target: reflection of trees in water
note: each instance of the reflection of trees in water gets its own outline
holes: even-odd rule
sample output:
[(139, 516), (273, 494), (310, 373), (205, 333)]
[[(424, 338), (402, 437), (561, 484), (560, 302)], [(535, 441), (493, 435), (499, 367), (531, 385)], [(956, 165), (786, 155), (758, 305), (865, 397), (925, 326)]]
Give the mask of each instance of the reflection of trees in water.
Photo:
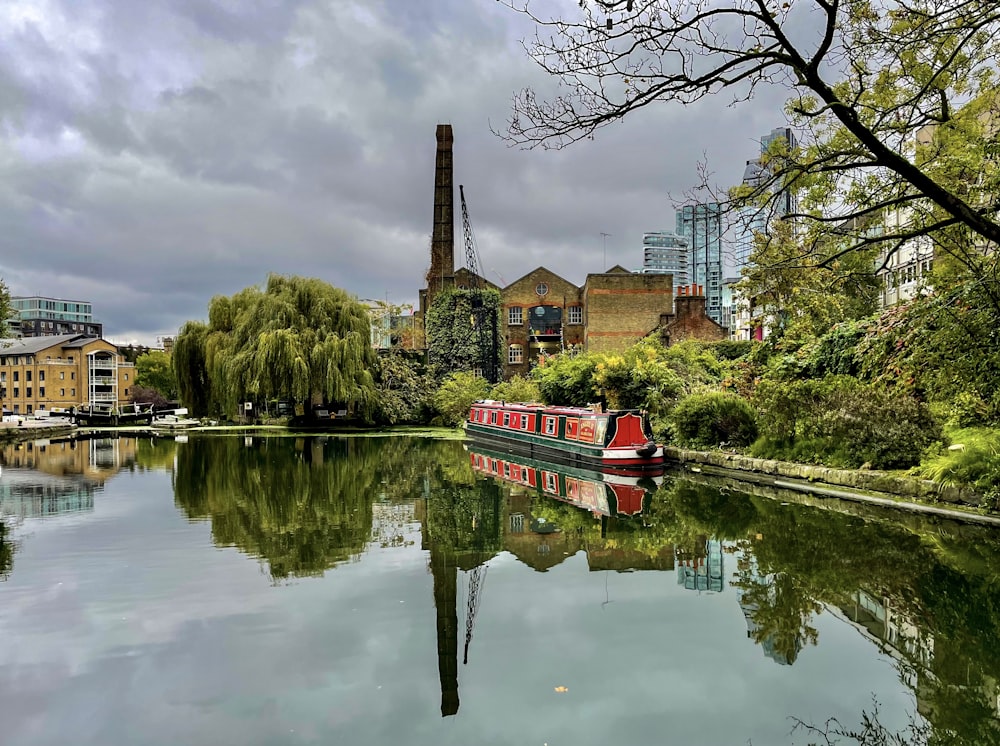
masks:
[(16, 546), (10, 537), (11, 529), (3, 519), (0, 519), (0, 580), (7, 580), (13, 567), (14, 554), (16, 550)]
[(266, 561), (273, 579), (315, 575), (361, 554), (372, 531), (372, 502), (400, 495), (411, 497), (421, 494), (435, 458), (442, 456), (439, 442), (407, 438), (379, 439), (205, 437), (177, 447), (174, 481), (176, 501), (190, 518), (211, 518), (213, 539), (219, 545), (235, 546)]
[[(804, 644), (819, 640), (811, 619), (824, 606), (836, 609), (893, 656), (902, 681), (914, 691), (919, 713), (931, 723), (930, 741), (909, 738), (899, 743), (1000, 744), (997, 706), (1000, 687), (1000, 544), (995, 532), (964, 526), (941, 530), (931, 521), (921, 535), (889, 521), (883, 523), (799, 505), (784, 505), (772, 499), (742, 495), (723, 496), (712, 487), (676, 484), (656, 496), (672, 503), (678, 523), (688, 531), (736, 539), (739, 592), (751, 635), (774, 659), (791, 664)], [(860, 594), (878, 606), (874, 616), (860, 621), (847, 612), (856, 606)], [(897, 743), (877, 739), (877, 727), (864, 736), (862, 743)]]

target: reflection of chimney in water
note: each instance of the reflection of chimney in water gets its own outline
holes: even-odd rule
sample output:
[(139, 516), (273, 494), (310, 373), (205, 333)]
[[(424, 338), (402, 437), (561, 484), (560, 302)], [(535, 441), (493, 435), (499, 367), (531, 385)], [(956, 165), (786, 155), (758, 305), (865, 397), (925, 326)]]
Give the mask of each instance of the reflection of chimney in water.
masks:
[(447, 553), (432, 547), (430, 565), (433, 578), (433, 589), (437, 620), (437, 641), (439, 674), (441, 690), (441, 710), (443, 718), (456, 714), (459, 708), (458, 675), (458, 628), (457, 605), (457, 566), (453, 557)]

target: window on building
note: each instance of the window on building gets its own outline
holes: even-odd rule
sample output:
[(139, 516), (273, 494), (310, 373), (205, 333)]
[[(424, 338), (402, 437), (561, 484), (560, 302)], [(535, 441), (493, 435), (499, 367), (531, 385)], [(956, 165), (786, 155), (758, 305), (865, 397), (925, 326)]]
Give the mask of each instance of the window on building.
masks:
[(20, 392), (18, 387), (14, 387), (13, 390), (13, 396), (14, 398), (18, 398), (20, 396)]
[(523, 309), (520, 307), (512, 307), (508, 309), (508, 325), (515, 326), (523, 325)]
[(45, 380), (45, 371), (40, 369), (39, 374), (39, 382), (44, 382)]
[(583, 309), (579, 306), (571, 306), (568, 310), (568, 324), (583, 324)]
[(25, 380), (28, 382), (32, 381), (32, 373), (31, 369), (26, 371), (26, 376)]
[(65, 378), (65, 373), (64, 371), (60, 371), (59, 376), (60, 380), (64, 380)]
[(65, 397), (65, 390), (64, 388), (60, 388), (60, 397)]
[[(71, 371), (71, 380), (75, 380), (75, 371)], [(70, 361), (72, 361), (72, 358), (70, 358)]]
[(45, 387), (40, 385), (39, 390), (39, 395), (40, 399), (45, 397)]
[(31, 399), (32, 395), (32, 387), (26, 387), (26, 397)]
[(521, 364), (523, 361), (523, 346), (518, 344), (512, 344), (509, 348), (509, 353), (508, 360), (509, 364)]
[(0, 383), (6, 383), (7, 381), (7, 374), (4, 370), (4, 372), (0, 372)]
[(29, 403), (27, 406), (26, 413), (28, 414), (32, 414), (33, 410), (33, 406)]
[(124, 380), (127, 381), (129, 380), (129, 376), (128, 373), (125, 373), (124, 376)]
[(537, 283), (535, 290), (536, 294), (540, 296), (544, 296), (548, 294), (549, 289), (546, 283)]
[(124, 391), (124, 395), (127, 397), (129, 395), (129, 391), (128, 388), (125, 388)]
[(13, 371), (13, 381), (18, 383), (19, 379), (19, 371), (14, 370), (16, 371)]
[(76, 392), (75, 388), (71, 388), (71, 397), (75, 397), (76, 396)]
[(18, 414), (20, 410), (19, 409), (19, 404), (14, 404), (13, 407), (13, 412), (14, 414)]

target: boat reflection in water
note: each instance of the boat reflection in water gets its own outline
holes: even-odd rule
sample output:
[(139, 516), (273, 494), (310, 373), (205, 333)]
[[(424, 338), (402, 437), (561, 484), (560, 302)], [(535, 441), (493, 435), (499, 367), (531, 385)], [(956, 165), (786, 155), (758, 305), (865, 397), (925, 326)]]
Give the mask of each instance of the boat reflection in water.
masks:
[(478, 446), (469, 449), (470, 465), (477, 472), (555, 499), (592, 512), (596, 516), (635, 516), (642, 513), (645, 500), (662, 482), (663, 476), (633, 476), (623, 474), (619, 471), (598, 471), (533, 459), (485, 449)]

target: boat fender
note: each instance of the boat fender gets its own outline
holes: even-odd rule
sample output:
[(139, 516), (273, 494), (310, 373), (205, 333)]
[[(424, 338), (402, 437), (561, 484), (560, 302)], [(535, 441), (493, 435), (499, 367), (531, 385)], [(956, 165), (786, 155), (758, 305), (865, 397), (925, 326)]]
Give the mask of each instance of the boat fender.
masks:
[(656, 451), (657, 447), (656, 443), (652, 441), (649, 441), (642, 446), (636, 449), (637, 455), (644, 458), (652, 456)]

